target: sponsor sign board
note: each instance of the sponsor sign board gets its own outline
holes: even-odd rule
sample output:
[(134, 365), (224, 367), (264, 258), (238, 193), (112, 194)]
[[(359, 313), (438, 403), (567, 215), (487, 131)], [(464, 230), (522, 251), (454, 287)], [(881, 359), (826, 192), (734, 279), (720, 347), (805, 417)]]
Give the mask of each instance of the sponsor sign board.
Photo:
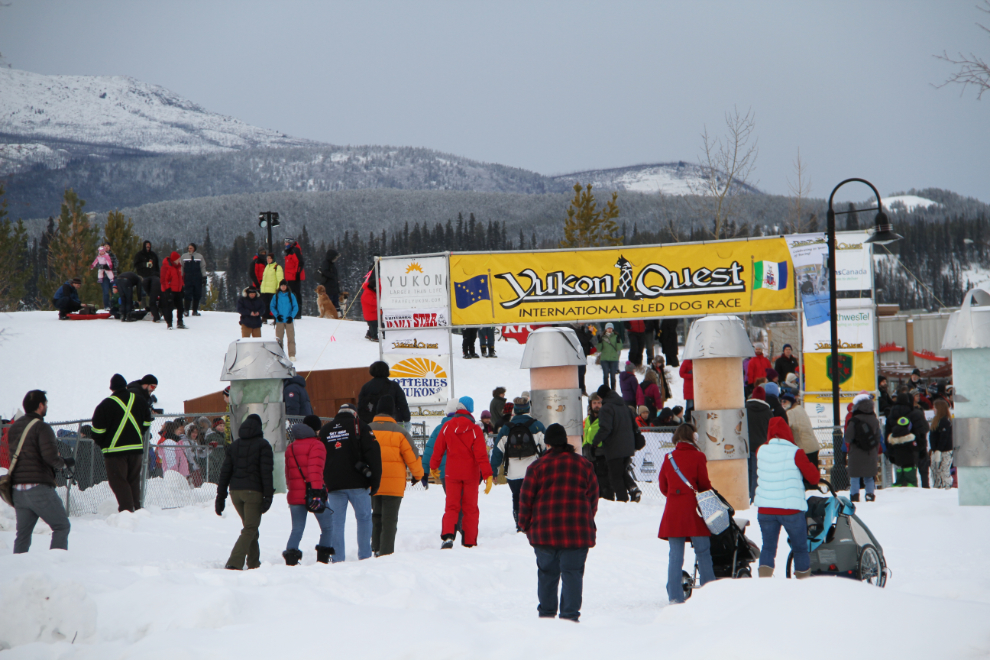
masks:
[(449, 354), (450, 344), (447, 331), (443, 329), (426, 328), (418, 329), (385, 330), (382, 342), (382, 350), (384, 354), (441, 355)]
[(794, 310), (794, 284), (787, 245), (783, 238), (758, 239), (697, 244), (556, 251), (450, 254), (450, 306), (453, 325), (505, 325), (615, 319)]
[[(872, 351), (866, 352), (839, 352), (838, 374), (840, 391), (856, 393), (863, 391), (871, 392), (876, 389), (877, 383), (874, 356)], [(805, 384), (807, 392), (831, 392), (832, 383), (829, 373), (832, 355), (827, 353), (804, 353)]]
[[(838, 303), (856, 303), (857, 307), (841, 305), (837, 308), (839, 350), (845, 352), (875, 351), (874, 312), (871, 300), (865, 300), (866, 306), (856, 300), (839, 300)], [(809, 326), (805, 317), (802, 330), (804, 353), (819, 353), (831, 351), (830, 327), (828, 323)]]
[(382, 359), (390, 365), (390, 379), (398, 383), (403, 390), (409, 404), (426, 404), (446, 402), (450, 397), (450, 355), (421, 356), (390, 353), (385, 353)]
[(382, 258), (379, 262), (379, 276), (381, 283), (381, 293), (379, 304), (382, 310), (432, 308), (443, 308), (447, 306), (449, 298), (447, 287), (448, 272), (446, 257), (414, 257)]
[(433, 328), (449, 326), (446, 308), (421, 309), (381, 310), (382, 322), (382, 328), (386, 330), (390, 329)]

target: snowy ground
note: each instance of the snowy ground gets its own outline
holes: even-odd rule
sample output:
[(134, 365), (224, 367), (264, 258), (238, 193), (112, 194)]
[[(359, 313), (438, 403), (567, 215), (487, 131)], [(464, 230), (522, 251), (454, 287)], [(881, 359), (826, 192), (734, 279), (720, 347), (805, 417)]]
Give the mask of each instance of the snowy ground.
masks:
[[(303, 566), (287, 568), (279, 557), (291, 527), (284, 497), (279, 495), (261, 527), (262, 568), (238, 574), (222, 568), (240, 525), (230, 506), (221, 520), (208, 503), (168, 510), (153, 508), (133, 514), (102, 513), (73, 519), (69, 553), (47, 550), (50, 531), (40, 523), (31, 553), (13, 557), (13, 511), (0, 503), (0, 648), (8, 658), (277, 658), (331, 653), (334, 657), (423, 658), (635, 657), (662, 652), (700, 658), (790, 658), (828, 653), (900, 658), (985, 657), (990, 653), (990, 578), (985, 559), (990, 537), (990, 509), (958, 507), (956, 491), (887, 490), (857, 511), (883, 544), (892, 575), (885, 590), (831, 578), (720, 581), (699, 591), (685, 606), (666, 606), (667, 543), (656, 539), (663, 500), (629, 504), (602, 502), (597, 519), (599, 544), (589, 555), (581, 625), (536, 619), (536, 562), (524, 536), (513, 533), (508, 487), (500, 486), (481, 498), (480, 546), (439, 551), (442, 489), (408, 491), (402, 508), (395, 556), (330, 566), (314, 565), (317, 528), (312, 518), (302, 544)], [(152, 323), (58, 322), (52, 312), (0, 315), (5, 378), (0, 379), (0, 410), (9, 415), (29, 388), (49, 390), (52, 420), (87, 416), (105, 394), (111, 373), (118, 371), (133, 379), (152, 371), (162, 380), (158, 395), (167, 410), (181, 410), (181, 400), (220, 389), (219, 372), (227, 344), (239, 335), (234, 314), (210, 313), (189, 320), (191, 330), (170, 332)], [(297, 325), (299, 369), (363, 366), (377, 358), (377, 346), (362, 339), (365, 325), (305, 318)], [(524, 347), (500, 341), (498, 359), (454, 360), (457, 391), (486, 405), (494, 385), (506, 385), (511, 396), (528, 387), (528, 373), (517, 368)], [(353, 517), (348, 521), (348, 559), (356, 555)], [(600, 368), (588, 367), (589, 390), (601, 382)], [(749, 537), (761, 545), (759, 529), (750, 526)], [(670, 373), (673, 390), (680, 394), (680, 379)], [(778, 566), (786, 560), (786, 543), (781, 543)], [(739, 514), (755, 520), (754, 510)]]
[[(165, 412), (183, 412), (183, 401), (221, 390), (227, 384), (219, 379), (229, 343), (240, 337), (236, 313), (204, 312), (202, 316), (184, 319), (190, 329), (167, 331), (163, 322), (155, 325), (149, 320), (127, 324), (112, 320), (58, 321), (56, 312), (22, 312), (0, 315), (0, 348), (5, 372), (18, 377), (0, 379), (0, 415), (10, 418), (29, 389), (42, 389), (48, 392), (50, 422), (89, 418), (99, 402), (107, 396), (111, 375), (121, 373), (130, 381), (152, 372), (160, 380), (156, 395)], [(296, 322), (297, 371), (367, 366), (378, 359), (378, 345), (363, 338), (368, 326), (364, 323), (306, 317)], [(528, 371), (519, 368), (524, 347), (513, 341), (497, 341), (497, 359), (463, 360), (460, 356), (460, 336), (454, 335), (454, 376), (456, 396), (473, 396), (480, 411), (488, 406), (495, 386), (506, 386), (510, 400), (529, 388)], [(591, 359), (586, 380), (589, 392), (601, 385), (602, 371)], [(677, 397), (682, 394), (682, 385), (676, 369), (668, 369), (668, 380)], [(274, 328), (270, 324), (262, 328), (263, 337), (274, 338)]]
[[(663, 651), (671, 657), (791, 658), (816, 656), (823, 649), (866, 657), (933, 658), (985, 657), (990, 651), (990, 579), (985, 560), (990, 534), (990, 510), (957, 507), (955, 491), (884, 491), (875, 504), (860, 506), (859, 513), (882, 542), (893, 574), (884, 590), (837, 578), (719, 581), (697, 592), (686, 605), (668, 607), (665, 594), (667, 544), (656, 537), (662, 506), (603, 502), (597, 518), (599, 545), (589, 553), (581, 625), (536, 619), (536, 563), (525, 538), (512, 532), (509, 490), (503, 485), (481, 499), (480, 545), (475, 549), (438, 550), (443, 491), (409, 492), (402, 506), (395, 556), (328, 566), (313, 563), (318, 531), (312, 518), (303, 541), (304, 565), (289, 568), (279, 557), (291, 527), (283, 495), (278, 497), (261, 525), (262, 568), (237, 574), (222, 568), (240, 525), (231, 509), (218, 519), (209, 505), (74, 519), (69, 552), (47, 551), (47, 528), (35, 536), (31, 553), (13, 557), (12, 510), (0, 508), (0, 647), (13, 646), (5, 658), (279, 658), (330, 654), (334, 657), (423, 658), (639, 657)], [(348, 519), (348, 553), (356, 549), (354, 522)], [(761, 544), (759, 531), (750, 529), (750, 538)], [(776, 562), (782, 567), (787, 553), (782, 548)]]

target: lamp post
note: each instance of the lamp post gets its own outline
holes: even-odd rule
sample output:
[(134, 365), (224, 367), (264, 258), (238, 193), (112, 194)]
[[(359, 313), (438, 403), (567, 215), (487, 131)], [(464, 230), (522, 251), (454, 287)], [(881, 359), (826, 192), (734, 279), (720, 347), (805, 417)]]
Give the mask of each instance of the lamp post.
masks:
[(864, 243), (888, 244), (903, 238), (892, 231), (892, 227), (887, 216), (883, 211), (881, 197), (873, 184), (863, 178), (850, 178), (839, 183), (831, 192), (828, 203), (827, 222), (828, 263), (829, 273), (831, 373), (833, 414), (833, 453), (841, 446), (842, 439), (839, 386), (837, 297), (836, 276), (836, 215), (844, 215), (855, 211), (836, 213), (833, 208), (833, 200), (837, 191), (847, 183), (858, 182), (868, 185), (875, 195), (878, 205), (873, 234)]

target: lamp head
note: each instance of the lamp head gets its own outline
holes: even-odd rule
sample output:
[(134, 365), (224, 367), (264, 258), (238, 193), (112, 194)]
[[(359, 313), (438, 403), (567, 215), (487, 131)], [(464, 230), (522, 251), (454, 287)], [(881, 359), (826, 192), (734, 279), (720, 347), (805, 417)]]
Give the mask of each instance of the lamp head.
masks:
[(902, 236), (894, 232), (887, 216), (881, 209), (878, 212), (875, 219), (875, 226), (872, 234), (864, 243), (877, 244), (885, 245), (902, 239)]

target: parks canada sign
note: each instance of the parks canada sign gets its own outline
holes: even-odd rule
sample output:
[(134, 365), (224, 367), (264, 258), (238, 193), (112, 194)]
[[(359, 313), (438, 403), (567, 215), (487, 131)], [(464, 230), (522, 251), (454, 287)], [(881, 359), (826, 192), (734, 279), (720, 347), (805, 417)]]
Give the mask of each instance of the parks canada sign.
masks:
[(571, 322), (575, 321), (793, 310), (794, 289), (787, 245), (782, 237), (736, 241), (623, 248), (601, 248), (566, 251), (471, 253), (450, 255), (450, 296), (452, 325), (492, 325)]

